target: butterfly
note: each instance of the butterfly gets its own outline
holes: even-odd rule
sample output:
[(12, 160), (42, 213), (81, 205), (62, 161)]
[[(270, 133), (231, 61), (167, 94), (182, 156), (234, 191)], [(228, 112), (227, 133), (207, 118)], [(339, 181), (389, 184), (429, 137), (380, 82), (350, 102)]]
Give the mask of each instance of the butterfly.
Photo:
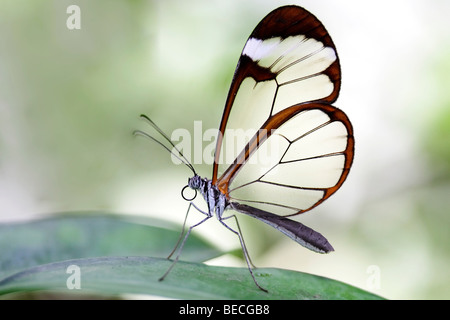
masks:
[[(180, 252), (192, 230), (215, 215), (221, 224), (236, 235), (239, 239), (250, 274), (258, 288), (267, 292), (258, 282), (252, 270), (253, 264), (249, 256), (236, 215), (227, 213), (232, 211), (253, 217), (275, 228), (306, 248), (319, 253), (327, 253), (334, 250), (326, 238), (318, 232), (290, 218), (308, 211), (316, 207), (327, 199), (340, 188), (348, 176), (354, 156), (354, 138), (351, 122), (344, 112), (332, 105), (338, 97), (341, 84), (341, 73), (338, 55), (334, 43), (323, 25), (315, 16), (302, 7), (291, 5), (278, 8), (268, 14), (255, 28), (246, 42), (238, 61), (219, 126), (211, 178), (201, 178), (192, 165), (166, 134), (148, 116), (142, 115), (167, 142), (163, 142), (140, 130), (134, 133), (146, 136), (157, 142), (187, 166), (194, 173), (182, 191), (182, 197), (190, 203), (180, 237), (169, 259), (178, 247)], [(192, 206), (204, 215), (202, 221), (190, 226), (183, 237), (187, 216)], [(207, 210), (201, 210), (193, 201), (199, 191), (207, 205)], [(165, 278), (178, 260), (179, 253), (170, 267), (160, 280)], [(194, 196), (188, 197), (184, 191), (188, 188), (195, 190)], [(230, 219), (234, 219), (237, 230), (229, 226)]]

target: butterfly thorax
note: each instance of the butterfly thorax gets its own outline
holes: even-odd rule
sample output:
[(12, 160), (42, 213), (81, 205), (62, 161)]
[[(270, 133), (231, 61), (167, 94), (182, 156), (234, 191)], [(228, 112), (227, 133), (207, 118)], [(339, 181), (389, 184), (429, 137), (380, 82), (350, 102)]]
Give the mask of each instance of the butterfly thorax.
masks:
[(207, 203), (208, 207), (207, 215), (212, 216), (214, 212), (215, 212), (218, 219), (221, 220), (223, 212), (228, 207), (229, 203), (226, 197), (226, 195), (221, 192), (216, 185), (213, 184), (211, 180), (206, 178), (202, 178), (198, 175), (194, 175), (193, 177), (188, 179), (188, 185), (191, 189), (196, 190), (200, 192)]

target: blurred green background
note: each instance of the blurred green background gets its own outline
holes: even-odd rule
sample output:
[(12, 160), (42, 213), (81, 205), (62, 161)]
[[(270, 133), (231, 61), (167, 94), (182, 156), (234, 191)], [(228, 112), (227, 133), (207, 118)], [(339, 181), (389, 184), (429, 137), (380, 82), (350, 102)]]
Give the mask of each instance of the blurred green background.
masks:
[[(315, 14), (324, 24), (333, 38), (340, 56), (343, 76), (341, 95), (336, 105), (347, 113), (354, 125), (357, 155), (349, 178), (338, 193), (318, 208), (298, 219), (325, 235), (337, 251), (325, 256), (309, 252), (261, 222), (242, 218), (244, 234), (254, 261), (258, 266), (287, 268), (321, 275), (352, 284), (391, 299), (446, 299), (450, 298), (450, 97), (450, 1), (409, 0), (366, 2), (354, 0), (337, 1), (201, 0), (68, 1), (62, 0), (34, 1), (1, 0), (0, 15), (0, 222), (24, 220), (55, 212), (97, 210), (128, 214), (151, 215), (182, 223), (187, 205), (179, 194), (191, 173), (186, 167), (173, 165), (166, 151), (156, 145), (132, 135), (133, 129), (149, 129), (137, 116), (145, 112), (169, 134), (179, 127), (192, 131), (194, 120), (202, 120), (204, 130), (217, 127), (236, 62), (249, 33), (268, 12), (283, 4), (299, 4)], [(212, 219), (197, 231), (224, 249), (240, 248), (238, 240)], [(81, 30), (69, 30), (66, 25), (68, 5), (77, 4), (81, 10)], [(244, 265), (230, 258), (210, 262), (223, 265)], [(195, 167), (202, 176), (210, 176), (211, 168), (205, 165)]]

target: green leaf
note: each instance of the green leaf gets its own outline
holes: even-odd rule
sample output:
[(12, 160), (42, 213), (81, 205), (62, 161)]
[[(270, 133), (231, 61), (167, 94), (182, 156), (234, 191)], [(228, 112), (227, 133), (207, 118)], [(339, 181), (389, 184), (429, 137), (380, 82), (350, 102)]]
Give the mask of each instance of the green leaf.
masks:
[[(334, 280), (298, 272), (279, 269), (255, 269), (254, 273), (260, 285), (269, 290), (269, 294), (259, 290), (254, 283), (247, 268), (233, 268), (210, 266), (200, 263), (217, 256), (221, 253), (193, 234), (189, 238), (183, 251), (182, 258), (193, 262), (179, 261), (164, 281), (157, 281), (168, 269), (172, 262), (163, 258), (170, 252), (178, 239), (180, 229), (171, 230), (162, 227), (167, 223), (151, 219), (139, 219), (139, 223), (123, 217), (106, 214), (91, 214), (61, 215), (37, 221), (0, 225), (0, 294), (35, 291), (40, 290), (61, 292), (69, 294), (90, 294), (103, 295), (140, 294), (183, 299), (380, 299), (380, 297)], [(81, 289), (71, 289), (72, 285), (78, 283)]]
[[(0, 281), (0, 294), (12, 292), (32, 290), (55, 290), (59, 292), (74, 293), (99, 293), (113, 295), (127, 293), (152, 295), (184, 299), (382, 299), (377, 296), (343, 283), (322, 277), (281, 269), (255, 269), (255, 275), (261, 285), (268, 289), (270, 293), (265, 293), (256, 287), (247, 269), (210, 266), (198, 263), (178, 262), (164, 281), (157, 281), (171, 264), (169, 260), (146, 257), (103, 257), (99, 258), (78, 259), (60, 262), (34, 267), (18, 273)], [(75, 273), (66, 273), (70, 264), (79, 267), (79, 278), (80, 289), (69, 289), (66, 283), (73, 284)]]
[[(181, 231), (181, 227), (174, 227), (167, 229), (170, 224), (155, 219), (122, 217), (110, 214), (86, 213), (80, 214), (62, 214), (41, 220), (18, 223), (0, 224), (0, 279), (31, 267), (71, 259), (110, 256), (121, 256), (134, 255), (158, 257), (166, 257), (171, 252), (177, 241)], [(218, 256), (222, 253), (194, 234), (191, 234), (183, 250), (183, 258), (190, 261), (201, 262)]]

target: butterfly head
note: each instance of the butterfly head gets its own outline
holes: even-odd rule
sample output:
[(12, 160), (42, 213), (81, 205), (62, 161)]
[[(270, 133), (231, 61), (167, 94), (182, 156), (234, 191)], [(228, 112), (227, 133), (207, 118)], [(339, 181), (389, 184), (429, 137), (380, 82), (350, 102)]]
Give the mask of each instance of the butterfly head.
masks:
[[(202, 184), (202, 180), (201, 177), (196, 174), (193, 177), (188, 179), (188, 184), (183, 188), (181, 193), (184, 200), (185, 199), (187, 201), (191, 201), (195, 199), (197, 194), (197, 190), (201, 188)], [(185, 192), (186, 188), (190, 188), (194, 190), (195, 192), (194, 196), (190, 198), (185, 195)]]
[(188, 186), (192, 189), (196, 190), (200, 188), (202, 180), (199, 175), (195, 174), (193, 177), (188, 179)]

